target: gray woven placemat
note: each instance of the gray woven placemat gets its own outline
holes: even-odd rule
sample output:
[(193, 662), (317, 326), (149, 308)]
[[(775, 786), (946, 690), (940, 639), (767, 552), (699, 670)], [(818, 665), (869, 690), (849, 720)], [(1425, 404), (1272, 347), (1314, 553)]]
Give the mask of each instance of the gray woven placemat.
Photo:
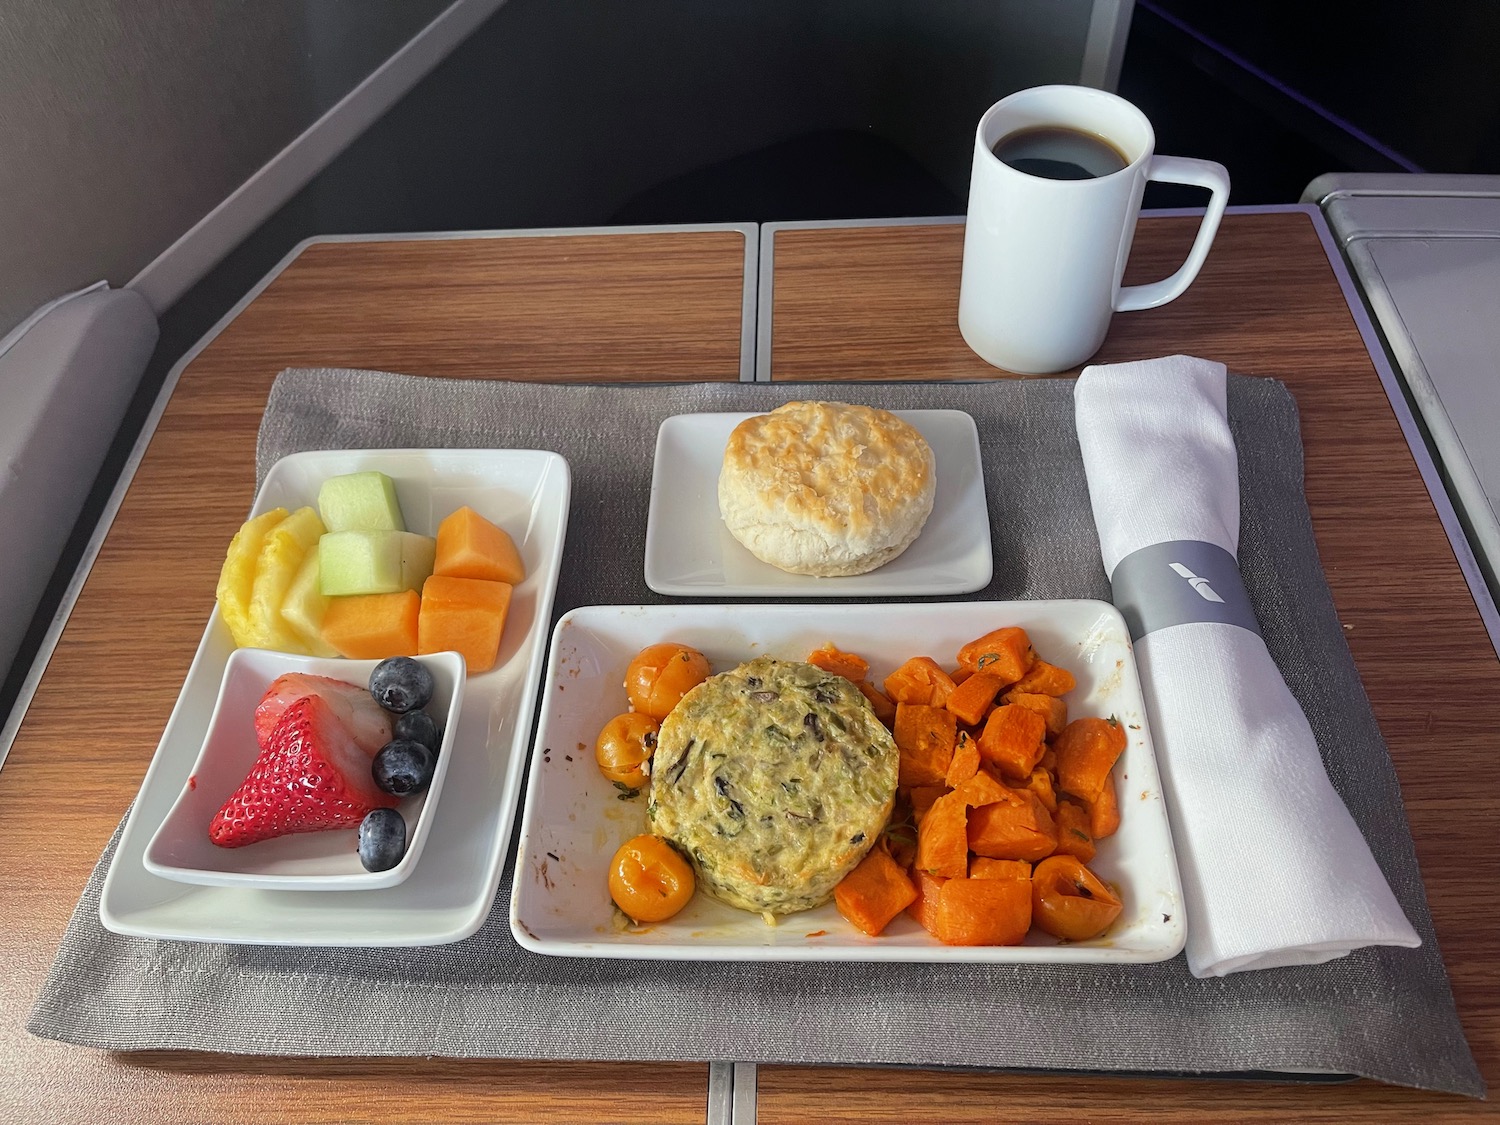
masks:
[[(1295, 403), (1280, 383), (1233, 377), (1228, 400), (1243, 473), (1242, 567), (1269, 646), (1312, 722), (1331, 775), (1425, 944), (1417, 950), (1367, 948), (1334, 963), (1194, 980), (1181, 959), (1145, 966), (1034, 966), (919, 964), (694, 963), (547, 958), (520, 950), (508, 932), (509, 874), (485, 928), (467, 941), (431, 949), (321, 950), (160, 942), (120, 937), (101, 929), (97, 901), (113, 842), (88, 884), (28, 1025), (34, 1034), (111, 1049), (178, 1048), (270, 1054), (669, 1059), (1186, 1072), (1322, 1070), (1477, 1096), (1485, 1090), (1454, 1010), (1393, 771), (1323, 580), (1302, 491), (1301, 447)], [(763, 410), (795, 397), (834, 397), (892, 408), (957, 408), (974, 415), (981, 437), (993, 531), (996, 577), (976, 599), (1108, 598), (1074, 433), (1070, 382), (1053, 380), (936, 385), (577, 387), (432, 380), (369, 372), (285, 371), (270, 396), (259, 439), (258, 475), (288, 452), (343, 447), (508, 447), (558, 450), (573, 466), (572, 514), (555, 613), (583, 604), (663, 602), (643, 585), (643, 543), (656, 429), (665, 416), (702, 411)]]

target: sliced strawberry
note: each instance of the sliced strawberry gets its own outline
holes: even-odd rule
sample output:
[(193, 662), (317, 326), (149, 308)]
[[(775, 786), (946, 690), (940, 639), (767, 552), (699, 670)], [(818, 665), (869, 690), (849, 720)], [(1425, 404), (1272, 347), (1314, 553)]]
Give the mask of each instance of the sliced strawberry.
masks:
[(318, 694), (299, 698), (285, 708), (244, 782), (217, 813), (209, 826), (210, 839), (221, 847), (238, 847), (291, 833), (357, 827), (372, 808), (395, 806), (400, 799), (377, 788), (372, 778), (369, 759), (350, 736), (327, 699)]
[(257, 740), (262, 749), (266, 748), (271, 734), (284, 711), (297, 699), (314, 695), (323, 698), (360, 748), (371, 759), (392, 737), (392, 716), (377, 703), (367, 689), (334, 678), (298, 673), (287, 673), (274, 680), (256, 707), (254, 718)]

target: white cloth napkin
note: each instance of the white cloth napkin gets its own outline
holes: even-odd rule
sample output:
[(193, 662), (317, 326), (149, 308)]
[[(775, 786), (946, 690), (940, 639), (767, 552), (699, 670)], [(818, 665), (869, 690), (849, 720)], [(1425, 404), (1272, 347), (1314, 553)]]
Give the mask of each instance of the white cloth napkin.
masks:
[[(1420, 944), (1352, 817), (1328, 780), (1309, 724), (1259, 635), (1237, 625), (1197, 621), (1151, 631), (1134, 644), (1169, 810), (1187, 907), (1189, 969), (1200, 978), (1244, 970), (1321, 963), (1368, 945), (1416, 946)], [(1163, 542), (1199, 539), (1236, 555), (1239, 535), (1239, 493), (1236, 451), (1226, 418), (1226, 371), (1224, 365), (1176, 355), (1165, 359), (1085, 368), (1075, 387), (1076, 423), (1105, 569), (1112, 577), (1120, 561), (1139, 549)]]

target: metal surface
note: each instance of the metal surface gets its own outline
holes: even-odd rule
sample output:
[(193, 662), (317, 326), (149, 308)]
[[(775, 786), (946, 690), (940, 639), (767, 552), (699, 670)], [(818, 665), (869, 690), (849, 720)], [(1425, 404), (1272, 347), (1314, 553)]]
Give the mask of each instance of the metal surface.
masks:
[(723, 1062), (713, 1062), (709, 1067), (706, 1121), (707, 1125), (732, 1125), (736, 1120), (733, 1109), (735, 1074), (738, 1064)]
[(1500, 383), (1494, 358), (1500, 354), (1500, 211), (1500, 176), (1343, 175), (1321, 177), (1310, 184), (1303, 196), (1319, 203), (1379, 330), (1381, 342), (1400, 373), (1407, 397), (1420, 416), (1425, 443), (1433, 452), (1492, 601), (1485, 618), (1494, 639), (1493, 599), (1500, 591), (1500, 452), (1492, 440), (1500, 425)]

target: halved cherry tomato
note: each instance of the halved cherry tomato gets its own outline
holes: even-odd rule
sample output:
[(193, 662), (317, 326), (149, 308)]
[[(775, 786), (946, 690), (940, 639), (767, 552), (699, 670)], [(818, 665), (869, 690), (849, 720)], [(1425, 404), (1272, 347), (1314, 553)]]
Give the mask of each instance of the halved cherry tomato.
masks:
[(596, 741), (595, 758), (601, 772), (608, 780), (633, 789), (648, 785), (650, 780), (649, 763), (656, 748), (659, 723), (648, 715), (632, 712), (619, 715), (609, 721), (601, 731)]
[(688, 691), (706, 679), (712, 673), (707, 660), (700, 652), (685, 645), (669, 642), (647, 646), (631, 661), (626, 671), (625, 688), (633, 710), (662, 721)]
[(694, 893), (695, 881), (690, 864), (662, 837), (645, 834), (630, 839), (617, 850), (610, 863), (608, 881), (611, 897), (624, 913), (637, 922), (658, 922), (671, 918), (685, 906)]
[(1077, 941), (1089, 939), (1103, 933), (1122, 911), (1122, 902), (1116, 893), (1073, 855), (1056, 854), (1037, 863), (1032, 872), (1033, 924), (1055, 937)]

